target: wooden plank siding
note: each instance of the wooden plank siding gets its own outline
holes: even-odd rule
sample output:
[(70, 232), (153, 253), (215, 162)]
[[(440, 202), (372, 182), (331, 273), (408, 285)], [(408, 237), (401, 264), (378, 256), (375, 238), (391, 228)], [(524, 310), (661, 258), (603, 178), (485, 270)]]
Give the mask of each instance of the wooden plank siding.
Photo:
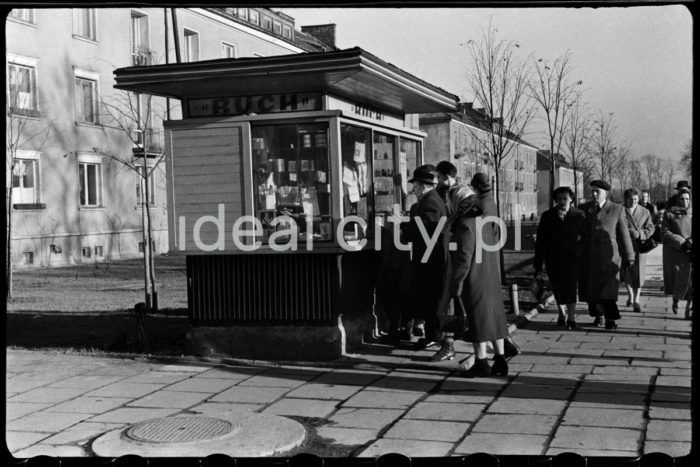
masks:
[[(229, 127), (220, 127), (174, 128), (169, 130), (172, 159), (170, 178), (172, 182), (174, 212), (178, 216), (170, 222), (178, 231), (176, 235), (171, 236), (171, 242), (176, 242), (179, 235), (185, 234), (185, 246), (187, 254), (204, 254), (194, 243), (193, 231), (196, 221), (204, 216), (219, 217), (218, 204), (224, 204), (224, 244), (226, 250), (235, 250), (231, 236), (232, 226), (236, 219), (243, 215), (244, 186), (243, 177), (243, 152), (242, 129), (240, 125), (233, 125)], [(199, 235), (201, 242), (207, 245), (214, 244), (219, 235), (215, 222), (207, 222), (201, 225)], [(185, 231), (179, 231), (179, 217), (185, 217)], [(179, 244), (171, 244), (172, 251), (179, 251)]]

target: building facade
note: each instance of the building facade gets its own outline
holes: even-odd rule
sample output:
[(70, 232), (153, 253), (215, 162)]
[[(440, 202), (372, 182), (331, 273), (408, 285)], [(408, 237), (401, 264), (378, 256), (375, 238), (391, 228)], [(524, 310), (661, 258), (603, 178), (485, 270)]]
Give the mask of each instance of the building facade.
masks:
[[(584, 191), (584, 174), (580, 171), (575, 178), (573, 168), (565, 159), (561, 154), (557, 154), (555, 160), (555, 188), (562, 186), (570, 187), (578, 196), (578, 200), (574, 200), (576, 205), (580, 204), (585, 201), (586, 194)], [(550, 172), (550, 159), (548, 150), (537, 152), (537, 198), (538, 212), (542, 213), (551, 207), (549, 198), (550, 190), (549, 180)], [(574, 188), (577, 184), (577, 189)]]
[[(19, 267), (63, 265), (139, 256), (143, 248), (141, 196), (148, 191), (148, 209), (152, 223), (154, 252), (167, 252), (167, 209), (163, 143), (162, 120), (181, 118), (180, 102), (115, 90), (113, 73), (116, 68), (182, 62), (245, 57), (281, 55), (334, 49), (334, 45), (322, 42), (312, 34), (322, 34), (326, 40), (334, 40), (334, 26), (314, 26), (307, 32), (295, 30), (294, 18), (263, 8), (208, 8), (174, 9), (154, 8), (13, 9), (6, 20), (7, 134), (6, 158), (8, 226), (12, 244), (12, 263)], [(147, 188), (138, 172), (145, 170), (150, 174)], [(179, 41), (179, 55), (175, 50), (174, 29)]]
[[(449, 160), (457, 166), (460, 182), (468, 183), (475, 172), (487, 172), (494, 180), (495, 172), (489, 161), (489, 155), (479, 141), (489, 134), (485, 127), (485, 116), (472, 108), (470, 103), (460, 104), (458, 112), (425, 114), (420, 114), (420, 129), (427, 133), (424, 151), (425, 163), (436, 164), (442, 160)], [(509, 155), (503, 161), (500, 170), (500, 201), (503, 220), (512, 221), (516, 216), (523, 220), (528, 220), (538, 215), (537, 204), (537, 183), (536, 160), (537, 148), (521, 140), (515, 140)]]

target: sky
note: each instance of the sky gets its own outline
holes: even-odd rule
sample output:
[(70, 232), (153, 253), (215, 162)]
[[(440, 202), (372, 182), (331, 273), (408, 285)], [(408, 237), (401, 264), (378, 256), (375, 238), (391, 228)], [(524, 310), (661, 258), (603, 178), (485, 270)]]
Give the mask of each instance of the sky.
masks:
[[(460, 97), (460, 101), (473, 101), (466, 78), (469, 65), (468, 49), (463, 44), (472, 39), (479, 41), (490, 20), (497, 29), (498, 38), (518, 41), (523, 60), (529, 56), (551, 60), (567, 52), (571, 52), (572, 78), (583, 81), (584, 99), (595, 114), (613, 112), (618, 136), (629, 141), (634, 156), (653, 154), (665, 159), (677, 160), (692, 137), (692, 16), (685, 7), (678, 5), (662, 6), (583, 8), (276, 8), (295, 18), (295, 26), (336, 23), (336, 46), (342, 49), (359, 47), (426, 81)], [(524, 139), (540, 148), (547, 145), (541, 122), (535, 122)]]

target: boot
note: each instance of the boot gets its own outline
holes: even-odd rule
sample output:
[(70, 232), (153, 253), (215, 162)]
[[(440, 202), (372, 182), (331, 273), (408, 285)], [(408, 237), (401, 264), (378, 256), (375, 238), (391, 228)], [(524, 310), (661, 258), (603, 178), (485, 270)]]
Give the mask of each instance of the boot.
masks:
[(508, 376), (508, 364), (504, 356), (496, 354), (494, 357), (494, 362), (491, 368), (491, 375), (504, 376)]
[(431, 362), (437, 362), (447, 360), (451, 360), (455, 357), (456, 353), (454, 347), (454, 338), (445, 338), (439, 351), (431, 357)]
[(513, 341), (511, 337), (507, 337), (509, 338), (504, 339), (504, 354), (505, 358), (510, 358), (518, 355), (522, 352), (518, 345)]
[(491, 371), (486, 358), (480, 359), (476, 358), (473, 366), (467, 370), (461, 373), (461, 377), (469, 378), (486, 377), (490, 376)]

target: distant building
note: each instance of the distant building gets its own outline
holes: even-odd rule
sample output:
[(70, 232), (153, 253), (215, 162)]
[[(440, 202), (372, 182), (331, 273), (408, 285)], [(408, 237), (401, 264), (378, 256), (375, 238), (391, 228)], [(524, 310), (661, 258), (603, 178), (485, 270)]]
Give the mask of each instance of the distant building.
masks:
[[(485, 172), (494, 177), (494, 170), (489, 164), (488, 155), (475, 138), (475, 134), (488, 134), (488, 121), (483, 112), (472, 108), (471, 103), (461, 103), (457, 112), (424, 114), (420, 114), (420, 129), (427, 133), (424, 151), (424, 162), (434, 164), (446, 159), (458, 166), (458, 175), (463, 183), (468, 184), (475, 172)], [(500, 198), (502, 217), (509, 222), (518, 212), (522, 220), (538, 215), (536, 190), (537, 186), (536, 163), (537, 148), (521, 139), (516, 139), (509, 155), (502, 163), (500, 178)]]
[[(126, 129), (113, 128), (105, 102), (125, 93), (113, 89), (113, 71), (120, 67), (153, 65), (176, 61), (171, 9), (157, 8), (54, 8), (48, 9), (13, 9), (6, 20), (6, 67), (8, 101), (13, 125), (24, 125), (25, 138), (16, 155), (17, 162), (11, 177), (12, 206), (7, 207), (12, 214), (12, 263), (18, 266), (62, 265), (139, 256), (142, 249), (140, 196), (144, 190), (138, 175), (113, 159), (110, 155), (132, 162), (142, 163), (145, 153), (149, 166), (156, 166), (149, 184), (149, 205), (154, 227), (155, 252), (167, 252), (166, 180), (163, 164), (156, 164), (163, 151), (162, 121), (165, 116), (165, 98), (153, 98), (151, 113), (147, 111), (147, 98), (135, 95), (131, 101), (134, 124)], [(266, 8), (176, 8), (177, 32), (182, 62), (291, 54), (335, 50), (335, 25), (322, 25), (296, 30), (293, 18)], [(170, 99), (170, 119), (181, 119), (180, 102)]]
[[(540, 214), (551, 207), (549, 198), (550, 192), (549, 178), (550, 174), (550, 163), (549, 150), (538, 151), (537, 158), (537, 199), (538, 211)], [(579, 171), (577, 175), (577, 181), (578, 189), (574, 190), (574, 171), (572, 166), (565, 160), (564, 156), (560, 154), (556, 154), (555, 163), (555, 188), (562, 186), (568, 186), (578, 194), (578, 200), (575, 200), (575, 204), (580, 204), (585, 198), (586, 194), (584, 190), (584, 173)]]

